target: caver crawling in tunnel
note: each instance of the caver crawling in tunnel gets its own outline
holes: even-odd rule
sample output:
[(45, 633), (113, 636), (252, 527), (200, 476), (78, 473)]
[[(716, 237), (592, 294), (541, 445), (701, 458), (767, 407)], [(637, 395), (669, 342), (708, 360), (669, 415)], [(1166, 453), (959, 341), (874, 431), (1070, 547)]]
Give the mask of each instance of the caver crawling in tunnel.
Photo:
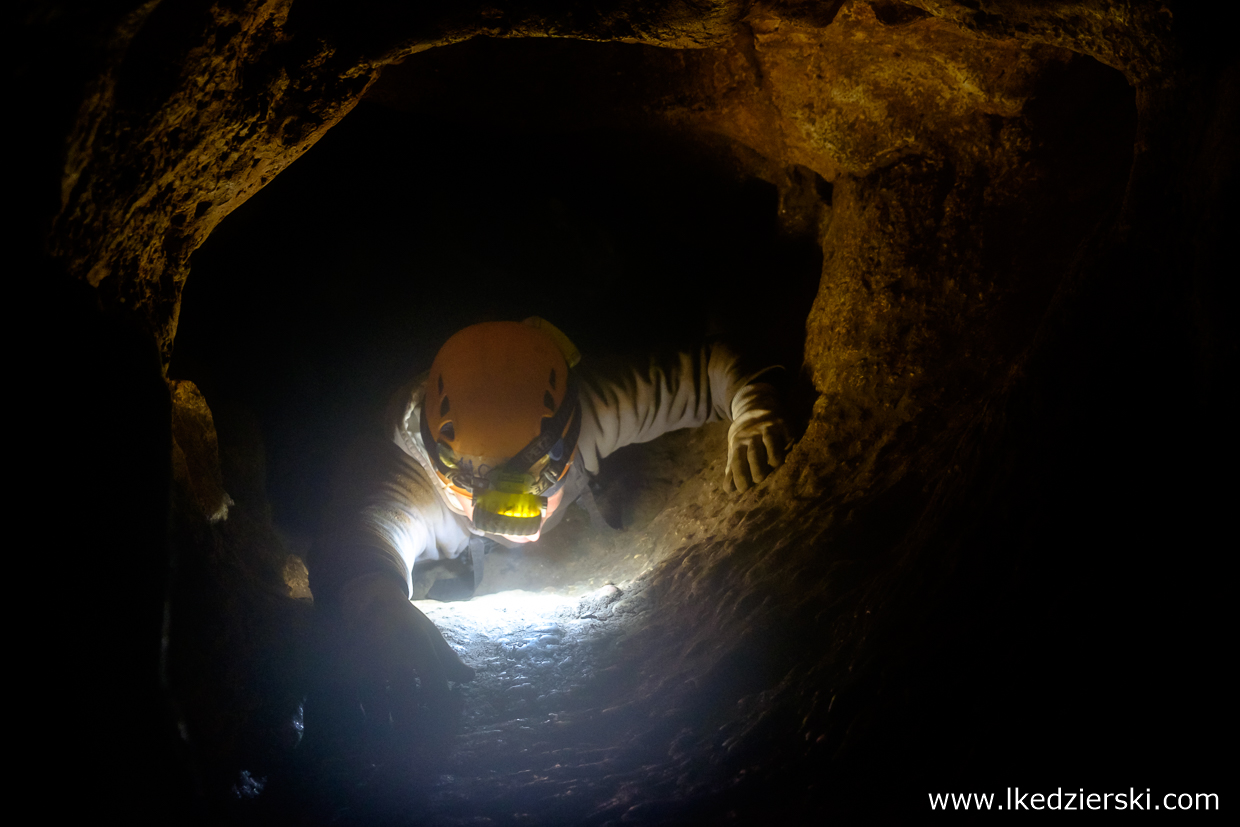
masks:
[(310, 578), (329, 636), (326, 697), (401, 726), (417, 715), (420, 700), (441, 708), (450, 682), (469, 681), (474, 675), (410, 598), (467, 599), (481, 579), (488, 545), (534, 543), (563, 519), (568, 506), (584, 498), (587, 511), (598, 516), (587, 482), (599, 472), (599, 461), (625, 445), (647, 442), (674, 430), (729, 420), (726, 486), (744, 492), (781, 464), (791, 441), (773, 380), (778, 368), (749, 369), (729, 346), (716, 340), (691, 351), (649, 357), (648, 362), (590, 365), (561, 330), (535, 316), (522, 322), (489, 322), (470, 326), (448, 339), (427, 371), (396, 394), (383, 421), (386, 433), (358, 440), (340, 472), (325, 525), (308, 561)]
[[(70, 530), (16, 556), (33, 570), (12, 583), (46, 584), (52, 559), (90, 571), (89, 587), (36, 603), (49, 670), (19, 671), (60, 692), (45, 717), (65, 730), (46, 738), (51, 795), (165, 824), (193, 812), (226, 824), (251, 804), (260, 822), (368, 822), (386, 799), (391, 821), (422, 824), (797, 823), (915, 820), (933, 791), (1224, 789), (1217, 753), (1229, 715), (1226, 546), (1235, 488), (1231, 248), (1240, 82), (1229, 32), (1203, 4), (1133, 0), (891, 2), (416, 4), (387, 0), (34, 3), (14, 91), (34, 93), (16, 136), (33, 179), (13, 222), (29, 263), (15, 266), (15, 283), (58, 285), (36, 330), (69, 347), (42, 371), (58, 391), (14, 395), (50, 427), (46, 481), (23, 485), (55, 510), (42, 524)], [(569, 333), (591, 361), (630, 327), (704, 338), (702, 297), (754, 278), (722, 310), (762, 322), (752, 332), (804, 385), (789, 381), (797, 441), (778, 474), (738, 496), (722, 493), (725, 421), (617, 451), (600, 470), (599, 508), (614, 522), (608, 476), (627, 452), (661, 463), (648, 524), (609, 537), (628, 568), (581, 553), (585, 521), (577, 507), (536, 543), (494, 550), (474, 600), (418, 604), (477, 675), (443, 697), (461, 703), (462, 732), (426, 787), (395, 749), (383, 758), (322, 746), (330, 734), (300, 656), (332, 589), (310, 596), (301, 564), (341, 434), (432, 361), (434, 347), (470, 322), (544, 315)], [(406, 608), (413, 575), (437, 562), (384, 554), (383, 541), (340, 559), (370, 566)], [(433, 489), (438, 477), (392, 441), (391, 423), (377, 440), (419, 472), (444, 520), (462, 520)], [(364, 699), (379, 740), (394, 733), (385, 684)], [(524, 590), (573, 585), (585, 594), (494, 595), (519, 568)], [(415, 721), (400, 744), (435, 742)], [(251, 799), (239, 775), (270, 783)], [(447, 653), (424, 623), (423, 648)], [(303, 696), (305, 740), (292, 737)], [(339, 588), (365, 578), (342, 569)]]

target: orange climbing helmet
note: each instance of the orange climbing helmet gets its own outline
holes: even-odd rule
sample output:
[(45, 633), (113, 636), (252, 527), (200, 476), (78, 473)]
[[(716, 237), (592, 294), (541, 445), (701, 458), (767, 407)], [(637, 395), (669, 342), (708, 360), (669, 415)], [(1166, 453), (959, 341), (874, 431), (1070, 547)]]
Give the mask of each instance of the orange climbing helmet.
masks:
[(460, 496), (472, 499), (474, 526), (483, 532), (520, 536), (534, 535), (540, 530), (548, 493), (562, 481), (570, 466), (581, 424), (575, 377), (570, 370), (580, 356), (564, 334), (544, 320), (535, 317), (522, 322), (490, 322), (470, 326), (454, 334), (437, 353), (428, 376), (420, 424), (424, 446), (442, 482)]

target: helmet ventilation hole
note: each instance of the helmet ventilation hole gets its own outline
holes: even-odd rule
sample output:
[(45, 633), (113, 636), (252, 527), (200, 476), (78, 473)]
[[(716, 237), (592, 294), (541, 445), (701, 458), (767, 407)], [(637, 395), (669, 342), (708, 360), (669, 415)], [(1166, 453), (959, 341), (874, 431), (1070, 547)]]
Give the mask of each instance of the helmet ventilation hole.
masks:
[(450, 403), (449, 398), (445, 396), (442, 400), (439, 413), (441, 417), (446, 415), (450, 409)]
[(440, 395), (443, 395), (444, 385), (442, 374), (438, 378), (438, 391)]
[(446, 441), (451, 442), (455, 440), (455, 432), (453, 422), (447, 422), (442, 425), (439, 432), (442, 439)]
[(543, 400), (544, 404), (550, 411), (555, 412), (555, 404), (554, 399), (549, 391), (545, 391)]
[(553, 367), (550, 372), (549, 383), (552, 390), (556, 389), (556, 380), (557, 382), (556, 372)]

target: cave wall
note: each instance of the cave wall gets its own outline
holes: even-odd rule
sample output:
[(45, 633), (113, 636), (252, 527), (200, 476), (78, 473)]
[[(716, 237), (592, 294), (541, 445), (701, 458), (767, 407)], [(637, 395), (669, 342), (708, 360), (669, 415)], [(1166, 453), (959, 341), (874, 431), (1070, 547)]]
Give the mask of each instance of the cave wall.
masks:
[[(1236, 71), (1193, 15), (1177, 6), (1134, 3), (805, 3), (621, 6), (606, 14), (563, 8), (394, 11), (377, 2), (341, 14), (331, 3), (161, 3), (110, 6), (95, 19), (78, 79), (89, 78), (68, 141), (48, 246), (56, 267), (75, 280), (104, 311), (147, 327), (167, 364), (191, 254), (218, 223), (346, 115), (385, 64), (476, 35), (580, 37), (696, 50), (647, 54), (630, 64), (675, 68), (616, 97), (653, 128), (683, 130), (780, 187), (789, 227), (817, 235), (824, 247), (823, 281), (807, 326), (806, 371), (819, 395), (804, 436), (780, 477), (735, 503), (678, 503), (650, 542), (668, 562), (645, 585), (648, 619), (624, 661), (654, 708), (670, 712), (710, 697), (719, 709), (736, 708), (727, 731), (692, 734), (660, 770), (701, 813), (753, 816), (782, 799), (791, 813), (811, 798), (849, 809), (880, 773), (938, 779), (949, 768), (973, 778), (996, 757), (1020, 767), (1089, 747), (1067, 764), (1086, 773), (1089, 758), (1123, 771), (1143, 761), (1169, 775), (1174, 756), (1206, 778), (1202, 737), (1219, 707), (1215, 610), (1218, 582), (1212, 534), (1226, 489), (1209, 484), (1207, 455), (1235, 455), (1219, 406), (1234, 351), (1221, 311), (1229, 294), (1219, 279), (1222, 194), (1234, 176)], [(1158, 702), (1148, 650), (1179, 652), (1178, 673), (1148, 737), (1124, 736), (1124, 717)], [(1084, 118), (1104, 101), (1106, 129), (1074, 133), (1061, 112), (1038, 110), (1040, 95)], [(1122, 73), (1131, 95), (1087, 59)], [(1131, 153), (1111, 151), (1129, 133)]]
[[(528, 14), (517, 8), (467, 7), (446, 12), (396, 10), (383, 2), (359, 6), (344, 16), (330, 3), (193, 3), (117, 4), (101, 27), (109, 30), (70, 135), (52, 244), (55, 255), (78, 277), (103, 288), (110, 301), (139, 308), (156, 331), (166, 359), (174, 336), (178, 302), (191, 254), (219, 221), (301, 154), (349, 110), (383, 66), (425, 49), (475, 36), (550, 36), (649, 43), (678, 49), (726, 43), (741, 18), (753, 33), (755, 49), (768, 44), (793, 81), (775, 84), (769, 105), (798, 127), (787, 135), (789, 161), (805, 153), (825, 168), (824, 144), (860, 150), (845, 162), (855, 171), (891, 147), (864, 147), (851, 127), (862, 111), (831, 106), (819, 117), (804, 117), (815, 94), (801, 78), (797, 51), (829, 44), (845, 29), (818, 29), (835, 17), (841, 4), (790, 3), (744, 9), (741, 4), (719, 3), (700, 7), (619, 5), (608, 12), (575, 13), (572, 4)], [(1166, 46), (1168, 16), (1126, 4), (1084, 3), (1048, 12), (1015, 4), (1010, 14), (978, 13), (951, 5), (929, 7), (954, 25), (934, 28), (945, 32), (959, 65), (912, 65), (878, 73), (890, 91), (927, 82), (972, 89), (971, 67), (956, 31), (978, 31), (1010, 52), (1014, 44), (1047, 42), (1095, 57), (1141, 81), (1155, 75)], [(896, 27), (927, 25), (893, 3), (884, 14)], [(863, 25), (879, 19), (865, 3), (845, 10), (843, 22), (858, 18)], [(743, 132), (748, 118), (729, 105), (716, 118)], [(842, 64), (850, 59), (849, 50), (831, 50)], [(746, 97), (745, 84), (722, 92)], [(978, 104), (1004, 107), (998, 99)]]
[(53, 252), (74, 275), (103, 290), (109, 302), (131, 306), (147, 317), (167, 358), (174, 338), (178, 303), (191, 254), (219, 221), (300, 155), (351, 109), (381, 67), (414, 52), (481, 34), (646, 40), (671, 46), (686, 46), (718, 38), (738, 15), (739, 6), (725, 3), (688, 11), (674, 4), (664, 7), (620, 6), (608, 13), (574, 14), (572, 6), (529, 14), (483, 6), (442, 11), (403, 9), (382, 2), (356, 6), (345, 15), (334, 3), (191, 3), (137, 4), (110, 25), (102, 66), (96, 67), (72, 130), (61, 186), (61, 206), (52, 238)]

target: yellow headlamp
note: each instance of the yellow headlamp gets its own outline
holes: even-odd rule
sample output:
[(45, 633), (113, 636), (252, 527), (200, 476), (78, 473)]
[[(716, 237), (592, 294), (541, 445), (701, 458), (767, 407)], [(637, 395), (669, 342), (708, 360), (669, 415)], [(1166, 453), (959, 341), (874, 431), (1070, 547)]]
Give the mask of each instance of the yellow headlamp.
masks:
[(534, 493), (539, 482), (537, 477), (527, 474), (519, 474), (497, 469), (489, 475), (485, 485), (473, 488), (473, 522), (475, 527), (485, 532), (518, 536), (529, 536), (539, 532), (547, 506), (547, 498)]
[(480, 493), (476, 491), (473, 502), (473, 525), (480, 530), (489, 533), (517, 536), (530, 536), (539, 532), (547, 505), (546, 498), (528, 494), (517, 494), (488, 490)]

